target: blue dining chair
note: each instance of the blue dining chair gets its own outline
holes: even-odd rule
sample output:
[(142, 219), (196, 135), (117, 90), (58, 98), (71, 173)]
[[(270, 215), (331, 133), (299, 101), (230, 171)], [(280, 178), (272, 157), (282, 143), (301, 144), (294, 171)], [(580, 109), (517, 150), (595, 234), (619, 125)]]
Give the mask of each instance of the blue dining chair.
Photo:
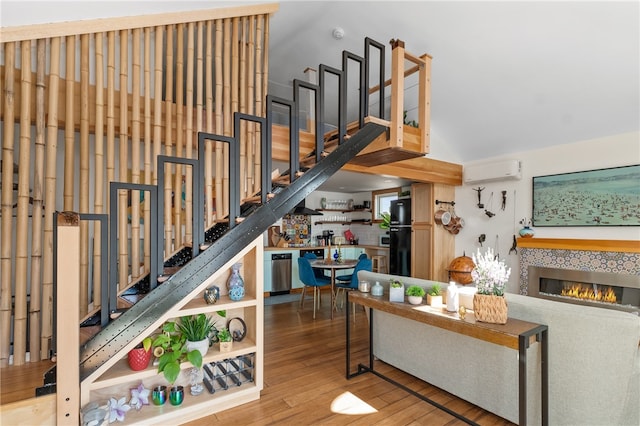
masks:
[[(317, 268), (313, 268), (314, 275), (318, 278), (329, 278), (325, 273), (325, 271), (321, 269)], [(310, 253), (305, 253), (303, 257), (307, 258), (311, 261), (313, 260), (317, 260), (318, 258), (316, 254), (309, 252)]]
[[(348, 284), (352, 279), (353, 274), (357, 271), (354, 270), (353, 273), (346, 274), (341, 274), (343, 275), (336, 276), (336, 285), (337, 283)], [(368, 257), (366, 253), (361, 253), (358, 258), (358, 260), (367, 259)]]
[[(316, 303), (319, 308), (320, 294), (321, 287), (331, 286), (331, 279), (326, 277), (317, 277), (314, 272), (309, 259), (304, 257), (299, 257), (298, 259), (299, 277), (304, 285), (300, 301), (300, 308), (304, 308), (304, 300), (307, 287), (313, 288), (313, 302), (314, 304), (313, 315), (314, 320), (316, 316)], [(319, 300), (316, 302), (316, 293)]]
[[(344, 304), (344, 300), (346, 297), (346, 291), (358, 289), (359, 280), (358, 279), (358, 272), (362, 270), (367, 271), (372, 271), (372, 259), (366, 258), (360, 258), (358, 262), (354, 268), (353, 274), (351, 274), (351, 280), (347, 282), (343, 281), (338, 281), (338, 278), (336, 278), (336, 301), (341, 290), (343, 292), (343, 296), (341, 308)], [(354, 313), (354, 321), (355, 319), (355, 304), (353, 305)]]

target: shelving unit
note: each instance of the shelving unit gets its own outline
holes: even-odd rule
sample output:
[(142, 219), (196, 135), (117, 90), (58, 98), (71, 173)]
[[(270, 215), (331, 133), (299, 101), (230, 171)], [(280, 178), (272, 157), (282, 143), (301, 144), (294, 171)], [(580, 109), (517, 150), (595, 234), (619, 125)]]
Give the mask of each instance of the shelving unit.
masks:
[[(226, 390), (219, 390), (212, 394), (206, 389), (198, 396), (192, 396), (189, 391), (189, 380), (185, 372), (193, 366), (187, 361), (181, 363), (181, 373), (175, 384), (184, 386), (185, 390), (184, 402), (178, 406), (173, 406), (167, 401), (163, 406), (145, 405), (138, 411), (132, 409), (126, 414), (124, 424), (166, 424), (173, 421), (182, 422), (194, 420), (207, 415), (258, 399), (263, 386), (263, 246), (262, 235), (212, 276), (195, 289), (192, 293), (148, 328), (145, 333), (122, 349), (118, 356), (112, 358), (81, 383), (81, 407), (92, 401), (102, 405), (112, 397), (118, 398), (126, 397), (128, 401), (131, 397), (130, 391), (141, 383), (150, 390), (159, 385), (169, 385), (161, 374), (157, 374), (157, 366), (150, 365), (146, 370), (134, 371), (129, 368), (127, 360), (127, 353), (147, 336), (156, 334), (163, 323), (183, 316), (204, 313), (213, 317), (219, 327), (226, 326), (227, 319), (239, 317), (246, 323), (247, 331), (246, 337), (240, 342), (234, 342), (232, 351), (221, 353), (215, 343), (203, 359), (203, 365), (245, 355), (251, 356), (253, 360), (253, 380), (244, 382), (239, 386), (230, 387)], [(242, 263), (241, 274), (244, 280), (245, 296), (241, 301), (232, 301), (227, 297), (226, 282), (230, 274), (231, 266), (236, 263)], [(203, 300), (204, 289), (216, 284), (221, 290), (221, 299), (215, 304), (209, 305)], [(226, 310), (226, 319), (221, 319), (215, 312)]]
[[(318, 221), (314, 222), (315, 225), (326, 224), (331, 224), (348, 225), (352, 224), (369, 225), (373, 224), (370, 218), (368, 221), (364, 220), (360, 220), (330, 221)], [(347, 210), (339, 209), (317, 209), (318, 211), (323, 212), (332, 212), (345, 214), (349, 213), (356, 213), (360, 212), (371, 213), (371, 209), (350, 209), (352, 210), (346, 209)]]

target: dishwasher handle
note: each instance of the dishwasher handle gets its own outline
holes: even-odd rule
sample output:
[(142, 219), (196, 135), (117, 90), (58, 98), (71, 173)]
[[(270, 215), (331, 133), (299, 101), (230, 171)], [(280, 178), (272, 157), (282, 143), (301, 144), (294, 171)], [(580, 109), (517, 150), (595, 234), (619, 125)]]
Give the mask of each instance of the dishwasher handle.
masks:
[(283, 260), (292, 259), (292, 254), (290, 253), (283, 253), (281, 254), (272, 254), (271, 260)]

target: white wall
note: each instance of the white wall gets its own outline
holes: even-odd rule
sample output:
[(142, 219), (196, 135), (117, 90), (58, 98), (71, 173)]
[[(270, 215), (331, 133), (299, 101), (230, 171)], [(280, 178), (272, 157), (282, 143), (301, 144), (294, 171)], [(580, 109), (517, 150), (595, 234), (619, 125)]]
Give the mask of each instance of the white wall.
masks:
[[(530, 218), (532, 209), (532, 177), (554, 174), (612, 167), (640, 164), (640, 132), (633, 132), (547, 148), (523, 152), (512, 155), (481, 160), (476, 163), (482, 163), (503, 159), (519, 159), (522, 163), (522, 179), (518, 181), (493, 182), (470, 185), (466, 185), (456, 188), (456, 213), (465, 220), (465, 226), (456, 237), (456, 255), (460, 256), (464, 253), (469, 256), (479, 248), (478, 238), (480, 234), (486, 234), (486, 241), (484, 247), (498, 248), (499, 255), (512, 269), (507, 291), (517, 292), (519, 271), (517, 255), (508, 253), (512, 243), (512, 237), (522, 226), (517, 222), (524, 217)], [(545, 227), (535, 228), (535, 237), (554, 238), (629, 240), (640, 240), (640, 227), (604, 227)], [(477, 193), (473, 188), (484, 187), (482, 194), (482, 202), (495, 216), (489, 219), (484, 210), (477, 207)], [(507, 202), (505, 210), (501, 210), (502, 190), (507, 190)], [(488, 201), (493, 191), (493, 202)]]

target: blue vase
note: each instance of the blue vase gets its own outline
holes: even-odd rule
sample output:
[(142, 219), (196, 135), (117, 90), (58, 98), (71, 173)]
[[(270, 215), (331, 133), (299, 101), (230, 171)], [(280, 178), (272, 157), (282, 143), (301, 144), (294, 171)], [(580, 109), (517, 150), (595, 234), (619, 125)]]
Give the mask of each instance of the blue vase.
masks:
[(229, 296), (232, 301), (237, 301), (242, 300), (245, 294), (244, 283), (242, 278), (239, 273), (240, 268), (242, 265), (241, 263), (237, 263), (232, 266), (232, 273), (227, 283), (228, 288), (229, 292)]
[(533, 228), (529, 227), (530, 226), (525, 226), (519, 231), (519, 235), (524, 238), (529, 238), (533, 237), (535, 232), (534, 232)]

